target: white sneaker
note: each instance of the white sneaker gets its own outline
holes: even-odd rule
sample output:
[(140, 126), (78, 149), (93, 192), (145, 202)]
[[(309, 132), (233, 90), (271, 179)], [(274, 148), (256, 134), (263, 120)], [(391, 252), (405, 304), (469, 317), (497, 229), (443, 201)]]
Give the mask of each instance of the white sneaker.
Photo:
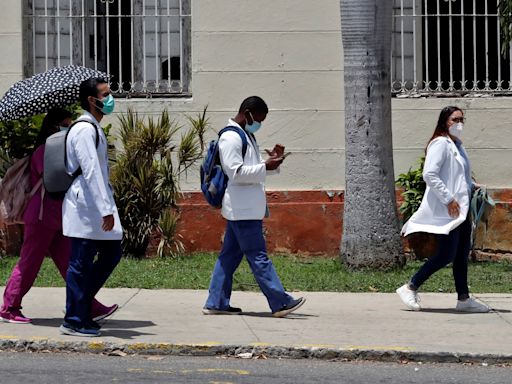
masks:
[(415, 291), (409, 288), (408, 284), (404, 284), (404, 285), (397, 289), (396, 292), (399, 296), (403, 303), (407, 306), (409, 310), (416, 311), (420, 311), (421, 307), (418, 301), (417, 291)]
[(479, 313), (486, 313), (490, 311), (490, 308), (486, 305), (477, 301), (477, 300), (471, 297), (465, 300), (458, 300), (457, 303), (456, 307), (456, 311), (464, 312)]

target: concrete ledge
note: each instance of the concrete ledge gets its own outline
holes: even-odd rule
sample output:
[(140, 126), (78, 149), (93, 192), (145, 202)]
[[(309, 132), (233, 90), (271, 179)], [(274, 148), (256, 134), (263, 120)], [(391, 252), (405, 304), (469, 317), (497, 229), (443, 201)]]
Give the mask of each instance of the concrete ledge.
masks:
[(51, 340), (0, 339), (0, 350), (8, 352), (69, 353), (79, 353), (133, 355), (201, 356), (224, 356), (237, 358), (257, 358), (263, 356), (269, 358), (339, 360), (348, 361), (358, 360), (388, 362), (400, 362), (404, 361), (436, 363), (476, 363), (499, 364), (512, 364), (512, 354), (503, 355), (444, 352), (427, 352), (400, 350), (344, 349), (340, 348), (273, 346), (225, 345), (192, 344), (188, 345), (163, 343), (159, 344), (143, 343), (128, 344), (90, 341), (79, 341), (75, 342)]

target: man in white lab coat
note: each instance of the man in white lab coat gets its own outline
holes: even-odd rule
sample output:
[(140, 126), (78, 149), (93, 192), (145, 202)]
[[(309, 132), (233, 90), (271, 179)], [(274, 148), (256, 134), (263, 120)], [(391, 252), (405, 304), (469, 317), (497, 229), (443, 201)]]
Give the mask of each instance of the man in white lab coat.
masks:
[(262, 158), (254, 134), (259, 130), (268, 113), (268, 107), (260, 97), (252, 96), (243, 101), (237, 115), (228, 121), (228, 126), (238, 128), (247, 139), (247, 151), (244, 158), (242, 154), (243, 143), (239, 133), (232, 131), (224, 132), (219, 139), (219, 151), (222, 168), (229, 180), (222, 204), (222, 215), (227, 221), (223, 247), (213, 272), (207, 301), (203, 310), (204, 315), (222, 315), (241, 314), (241, 309), (230, 306), (233, 275), (245, 255), (255, 277), (268, 302), (274, 316), (282, 317), (296, 310), (304, 304), (305, 298), (294, 299), (286, 293), (267, 253), (262, 220), (266, 216), (267, 208), (265, 190), (265, 180), (268, 172), (278, 170), (285, 157), (283, 145), (276, 145), (272, 152), (266, 151), (270, 156), (265, 162)]
[(93, 78), (82, 83), (80, 87), (80, 103), (85, 112), (70, 130), (66, 140), (67, 168), (71, 174), (80, 168), (82, 172), (74, 181), (66, 195), (63, 204), (63, 235), (70, 237), (72, 242), (72, 251), (67, 276), (66, 303), (66, 316), (60, 329), (63, 334), (91, 337), (100, 335), (98, 324), (91, 320), (91, 301), (106, 281), (120, 260), (121, 256), (121, 241), (123, 232), (109, 180), (108, 157), (107, 153), (108, 145), (106, 137), (100, 123), (104, 115), (112, 113), (114, 108), (114, 100), (107, 82), (102, 79)]

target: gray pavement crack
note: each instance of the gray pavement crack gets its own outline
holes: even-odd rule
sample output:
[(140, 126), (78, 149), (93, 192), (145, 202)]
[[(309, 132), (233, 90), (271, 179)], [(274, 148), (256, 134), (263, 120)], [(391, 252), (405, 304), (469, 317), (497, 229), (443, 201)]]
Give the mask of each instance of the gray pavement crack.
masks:
[(106, 323), (108, 323), (108, 321), (114, 319), (116, 316), (120, 311), (123, 308), (131, 301), (140, 293), (142, 289), (140, 288), (138, 288), (132, 295), (121, 304), (119, 304), (119, 308), (113, 315), (103, 321)]
[(242, 314), (241, 316), (242, 320), (246, 326), (256, 339), (259, 344), (261, 341), (257, 334), (255, 332), (251, 327), (244, 316)]
[(492, 313), (496, 314), (499, 318), (509, 325), (512, 326), (512, 321), (511, 321), (502, 315), (498, 310), (494, 310), (491, 304), (484, 299), (475, 295), (478, 299), (491, 308), (492, 312)]

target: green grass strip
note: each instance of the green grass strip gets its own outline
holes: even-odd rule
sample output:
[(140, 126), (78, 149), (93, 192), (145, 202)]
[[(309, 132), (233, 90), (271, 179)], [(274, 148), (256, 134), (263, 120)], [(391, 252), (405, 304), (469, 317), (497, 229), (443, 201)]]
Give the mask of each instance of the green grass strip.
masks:
[[(272, 259), (285, 288), (289, 291), (373, 292), (393, 292), (399, 286), (408, 280), (422, 264), (421, 262), (409, 262), (404, 269), (388, 272), (366, 271), (350, 272), (336, 259), (328, 258), (273, 255)], [(175, 258), (156, 258), (139, 260), (128, 258), (123, 259), (105, 286), (112, 288), (120, 287), (154, 289), (207, 289), (214, 264), (216, 260), (216, 255), (203, 253)], [(473, 293), (493, 292), (498, 293), (508, 293), (512, 291), (512, 263), (503, 261), (501, 262), (488, 262), (470, 263), (469, 272), (469, 284)], [(435, 292), (455, 292), (451, 268), (447, 267), (438, 272), (422, 287), (422, 291)], [(50, 259), (45, 259), (35, 285), (41, 287), (63, 287), (64, 282)], [(259, 289), (253, 277), (247, 262), (243, 261), (234, 278), (233, 289), (251, 291)], [(14, 256), (0, 259), (0, 283), (5, 284), (17, 260)]]

